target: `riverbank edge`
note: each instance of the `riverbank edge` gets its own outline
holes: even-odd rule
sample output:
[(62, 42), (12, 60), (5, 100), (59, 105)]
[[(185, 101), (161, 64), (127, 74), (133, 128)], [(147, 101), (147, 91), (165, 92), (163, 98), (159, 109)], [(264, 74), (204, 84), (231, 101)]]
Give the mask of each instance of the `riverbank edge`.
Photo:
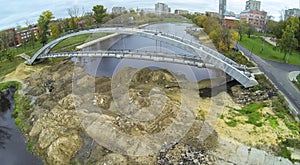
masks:
[(1, 81), (0, 84), (0, 93), (2, 93), (10, 88), (15, 87), (16, 89), (15, 93), (14, 94), (14, 101), (15, 107), (12, 112), (12, 116), (16, 125), (20, 131), (24, 136), (26, 140), (26, 143), (25, 141), (27, 151), (31, 152), (33, 155), (37, 156), (33, 150), (32, 152), (32, 148), (29, 142), (29, 140), (25, 132), (27, 128), (21, 123), (25, 123), (22, 121), (24, 120), (20, 114), (23, 114), (24, 112), (24, 105), (29, 105), (32, 107), (34, 106), (30, 104), (30, 101), (25, 98), (23, 94), (24, 93), (23, 91), (26, 87), (24, 83), (20, 80), (12, 79), (7, 79), (9, 80)]

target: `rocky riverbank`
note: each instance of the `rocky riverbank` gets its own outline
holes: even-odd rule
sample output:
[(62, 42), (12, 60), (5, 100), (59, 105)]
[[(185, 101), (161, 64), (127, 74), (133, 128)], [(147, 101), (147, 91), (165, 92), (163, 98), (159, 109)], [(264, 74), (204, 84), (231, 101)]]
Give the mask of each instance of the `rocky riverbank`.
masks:
[[(279, 128), (273, 128), (269, 123), (257, 128), (242, 121), (248, 121), (244, 116), (238, 116), (243, 123), (235, 127), (227, 126), (227, 115), (232, 112), (232, 108), (237, 109), (241, 108), (246, 104), (262, 101), (268, 101), (273, 95), (273, 89), (256, 89), (256, 94), (233, 84), (228, 90), (218, 92), (210, 97), (200, 97), (202, 92), (197, 89), (201, 86), (208, 87), (206, 80), (203, 84), (183, 83), (176, 80), (183, 75), (176, 75), (165, 70), (160, 70), (124, 68), (117, 73), (113, 78), (101, 77), (95, 78), (87, 74), (80, 68), (74, 67), (73, 62), (63, 61), (33, 74), (25, 80), (26, 87), (25, 94), (35, 106), (33, 111), (28, 119), (21, 122), (28, 127), (25, 133), (35, 153), (44, 159), (45, 164), (68, 164), (72, 163), (91, 164), (163, 164), (174, 163), (183, 164), (187, 163), (194, 164), (214, 164), (224, 161), (222, 156), (215, 156), (218, 150), (223, 143), (219, 141), (220, 137), (231, 143), (243, 145), (243, 143), (254, 147), (258, 144), (263, 144), (264, 149), (278, 144), (281, 138), (299, 138), (299, 134), (288, 130), (282, 120), (274, 115), (270, 107), (260, 112), (274, 116), (279, 124)], [(179, 137), (175, 142), (158, 136), (162, 132), (166, 134), (161, 137)], [(260, 137), (268, 137), (273, 136), (276, 143), (266, 143), (268, 138), (261, 139)], [(183, 85), (188, 92), (181, 90)], [(249, 136), (249, 132), (257, 131)], [(270, 128), (269, 132), (262, 132)], [(140, 153), (139, 157), (133, 156)], [(191, 95), (194, 91), (197, 95)], [(109, 140), (116, 138), (113, 142)], [(180, 115), (185, 116), (180, 119)], [(285, 134), (281, 130), (286, 130)]]

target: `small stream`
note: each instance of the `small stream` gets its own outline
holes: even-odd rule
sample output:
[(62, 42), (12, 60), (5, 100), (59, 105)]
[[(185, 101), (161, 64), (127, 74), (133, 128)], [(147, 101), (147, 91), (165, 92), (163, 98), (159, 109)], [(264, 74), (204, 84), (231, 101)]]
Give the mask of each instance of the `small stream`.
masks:
[(30, 152), (26, 150), (26, 146), (25, 139), (23, 135), (15, 124), (14, 119), (12, 116), (12, 113), (15, 107), (14, 98), (14, 94), (17, 88), (11, 87), (5, 91), (0, 94), (0, 164), (3, 165), (39, 165), (43, 164), (41, 160), (36, 157)]

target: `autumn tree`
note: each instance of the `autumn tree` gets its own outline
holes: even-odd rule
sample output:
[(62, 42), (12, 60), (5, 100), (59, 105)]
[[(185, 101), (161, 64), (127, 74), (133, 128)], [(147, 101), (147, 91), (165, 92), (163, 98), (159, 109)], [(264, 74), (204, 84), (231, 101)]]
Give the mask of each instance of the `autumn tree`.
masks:
[(95, 6), (94, 6), (92, 10), (93, 10), (94, 13), (93, 14), (94, 19), (95, 19), (98, 24), (102, 24), (105, 16), (108, 14), (106, 13), (107, 9), (103, 8), (105, 7), (101, 5), (97, 5)]
[(41, 43), (44, 45), (47, 43), (48, 39), (47, 34), (48, 36), (49, 24), (50, 22), (54, 17), (52, 13), (53, 12), (48, 11), (44, 11), (40, 16), (38, 20), (39, 34), (39, 38)]
[(52, 38), (55, 39), (59, 37), (61, 33), (61, 27), (59, 22), (53, 22), (50, 24), (51, 34)]
[(71, 29), (76, 29), (78, 28), (77, 24), (79, 21), (78, 17), (79, 17), (80, 10), (79, 8), (74, 6), (73, 8), (68, 8), (67, 10), (68, 14), (70, 17), (70, 25), (69, 25)]
[(200, 27), (204, 27), (204, 23), (208, 18), (208, 17), (200, 15), (198, 16), (196, 16), (193, 20), (194, 23)]
[(91, 13), (86, 13), (82, 16), (82, 20), (84, 20), (85, 26), (88, 27), (94, 24), (95, 20), (93, 17), (93, 14)]

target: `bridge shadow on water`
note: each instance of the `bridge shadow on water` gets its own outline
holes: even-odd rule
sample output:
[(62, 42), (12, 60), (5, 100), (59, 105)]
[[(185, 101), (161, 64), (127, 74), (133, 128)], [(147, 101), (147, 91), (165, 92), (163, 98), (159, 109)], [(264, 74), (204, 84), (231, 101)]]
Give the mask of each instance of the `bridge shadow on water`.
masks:
[(199, 96), (202, 98), (209, 98), (214, 97), (221, 93), (222, 92), (226, 92), (231, 95), (232, 95), (231, 88), (232, 87), (238, 84), (240, 84), (235, 80), (231, 80), (233, 81), (230, 81), (224, 84), (210, 88), (208, 87), (199, 89)]

